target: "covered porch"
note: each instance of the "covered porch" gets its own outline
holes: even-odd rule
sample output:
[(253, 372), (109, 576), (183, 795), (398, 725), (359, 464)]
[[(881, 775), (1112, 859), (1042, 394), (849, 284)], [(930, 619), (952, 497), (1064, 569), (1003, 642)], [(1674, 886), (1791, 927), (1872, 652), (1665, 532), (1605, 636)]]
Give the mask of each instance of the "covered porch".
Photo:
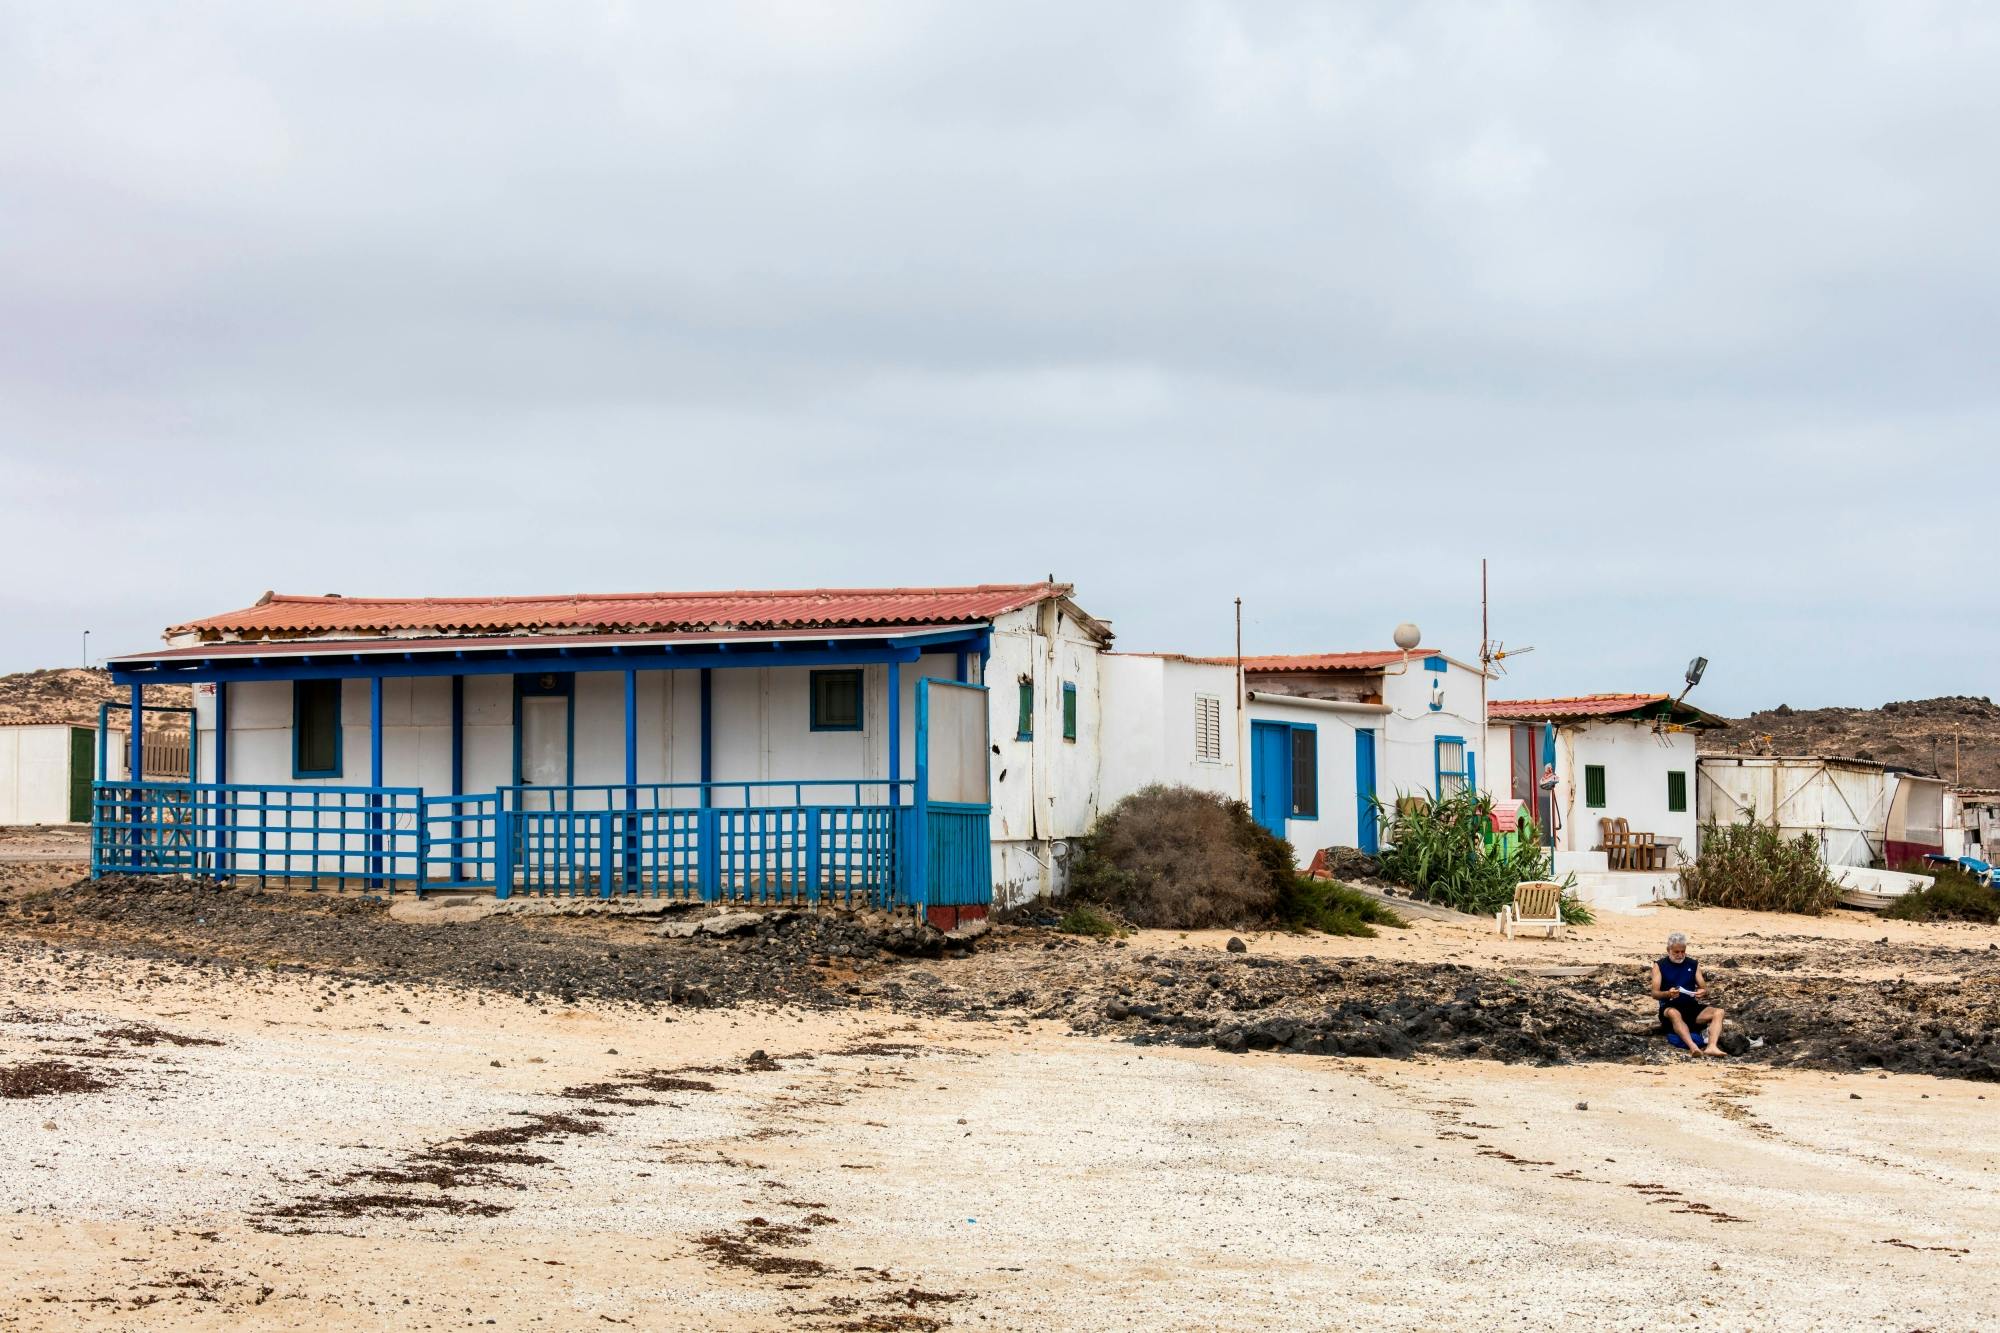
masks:
[(97, 781), (92, 823), (92, 873), (168, 873), (373, 889), (484, 889), (503, 897), (526, 893), (937, 908), (985, 904), (991, 899), (985, 625), (936, 625), (856, 632), (788, 630), (295, 639), (203, 644), (125, 656), (109, 663), (139, 717), (151, 684), (195, 684), (203, 741), (193, 781)]

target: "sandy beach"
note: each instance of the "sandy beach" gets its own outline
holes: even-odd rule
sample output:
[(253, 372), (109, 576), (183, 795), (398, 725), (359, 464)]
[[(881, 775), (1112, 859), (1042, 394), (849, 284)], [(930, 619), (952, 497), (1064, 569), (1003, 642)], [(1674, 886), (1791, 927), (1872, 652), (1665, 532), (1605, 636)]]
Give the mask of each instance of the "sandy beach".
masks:
[[(1980, 1263), (2000, 1229), (1990, 1084), (1883, 1072), (1816, 1072), (1674, 1058), (1535, 1066), (1474, 1059), (1362, 1059), (1137, 1045), (1021, 1013), (940, 1017), (876, 993), (846, 1008), (739, 1003), (707, 1008), (528, 998), (421, 978), (358, 981), (335, 970), (243, 970), (220, 986), (213, 968), (15, 935), (0, 992), (0, 1068), (51, 1062), (82, 1071), (101, 1088), (0, 1099), (0, 1323), (25, 1328), (123, 1326), (914, 1329), (1656, 1327), (1663, 1320), (1757, 1328), (1990, 1327), (2000, 1294)], [(1569, 941), (1497, 942), (1436, 922), (1366, 941), (1251, 936), (1256, 953), (1542, 966), (1634, 959), (1662, 921), (1611, 921)], [(1070, 957), (1079, 975), (1122, 956), (1218, 951), (1227, 936), (1165, 934), (1125, 942), (882, 965), (914, 996), (1032, 956)], [(1666, 916), (1712, 950), (1769, 944), (1770, 918), (1679, 911)], [(1898, 932), (1880, 922), (1811, 923), (1837, 944)], [(1958, 931), (1969, 956), (1989, 941)]]

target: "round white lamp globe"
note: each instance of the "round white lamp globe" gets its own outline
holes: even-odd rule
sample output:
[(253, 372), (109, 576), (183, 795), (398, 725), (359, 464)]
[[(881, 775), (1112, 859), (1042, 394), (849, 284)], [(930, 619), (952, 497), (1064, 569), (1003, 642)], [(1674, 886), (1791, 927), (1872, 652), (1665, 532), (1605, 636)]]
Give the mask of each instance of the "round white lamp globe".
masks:
[(1393, 641), (1400, 650), (1407, 652), (1416, 649), (1422, 642), (1421, 632), (1416, 624), (1405, 622), (1398, 625), (1394, 630)]

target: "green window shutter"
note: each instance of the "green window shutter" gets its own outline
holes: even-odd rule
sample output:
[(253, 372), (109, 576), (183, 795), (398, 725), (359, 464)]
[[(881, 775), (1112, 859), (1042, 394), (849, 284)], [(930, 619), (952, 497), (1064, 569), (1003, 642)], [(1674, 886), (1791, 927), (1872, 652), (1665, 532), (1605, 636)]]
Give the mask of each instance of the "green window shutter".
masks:
[(1018, 688), (1018, 706), (1017, 739), (1024, 740), (1031, 739), (1033, 735), (1034, 693), (1032, 681), (1021, 681)]
[(1605, 768), (1600, 765), (1586, 765), (1585, 770), (1585, 794), (1587, 808), (1600, 809), (1606, 807), (1606, 779)]
[(1063, 709), (1062, 732), (1064, 741), (1074, 742), (1077, 738), (1077, 689), (1073, 683), (1064, 683), (1063, 688)]
[(1687, 811), (1687, 774), (1683, 771), (1669, 771), (1667, 777), (1668, 811), (1678, 813)]

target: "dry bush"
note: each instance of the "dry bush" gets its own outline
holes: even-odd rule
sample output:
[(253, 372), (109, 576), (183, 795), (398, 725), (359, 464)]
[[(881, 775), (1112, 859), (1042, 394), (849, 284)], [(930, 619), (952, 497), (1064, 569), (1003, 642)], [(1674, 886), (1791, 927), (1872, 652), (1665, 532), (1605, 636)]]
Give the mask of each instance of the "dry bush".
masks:
[(1270, 920), (1295, 871), (1292, 846), (1256, 823), (1243, 803), (1191, 788), (1154, 785), (1132, 794), (1101, 817), (1089, 836), (1078, 841), (1070, 888), (1077, 898), (1101, 904), (1137, 926), (1160, 928), (1250, 927)]
[(1749, 822), (1720, 825), (1710, 820), (1700, 827), (1700, 856), (1680, 869), (1683, 897), (1690, 905), (1822, 915), (1837, 905), (1839, 889), (1821, 859), (1818, 845), (1808, 833), (1788, 840), (1772, 825), (1757, 820), (1754, 808), (1748, 812)]

